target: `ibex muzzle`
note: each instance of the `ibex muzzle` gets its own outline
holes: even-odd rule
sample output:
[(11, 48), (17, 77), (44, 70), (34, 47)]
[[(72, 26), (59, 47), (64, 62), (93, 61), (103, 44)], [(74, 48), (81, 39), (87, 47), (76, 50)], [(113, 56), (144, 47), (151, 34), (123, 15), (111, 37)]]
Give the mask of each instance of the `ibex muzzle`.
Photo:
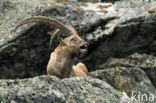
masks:
[[(59, 32), (62, 32), (69, 36), (64, 39), (61, 38), (59, 41), (60, 41), (60, 43), (56, 49), (51, 54), (51, 56), (47, 66), (47, 74), (50, 75), (54, 75), (62, 79), (63, 78), (68, 78), (71, 72), (73, 65), (74, 59), (76, 56), (79, 57), (83, 56), (87, 51), (88, 44), (85, 40), (78, 36), (78, 35), (76, 31), (73, 27), (68, 25), (64, 25), (58, 21), (52, 18), (49, 18), (41, 16), (36, 16), (38, 17), (33, 17), (26, 19), (22, 21), (16, 26), (15, 31), (19, 28), (18, 27), (24, 24), (34, 22), (40, 22), (44, 23), (49, 24), (56, 27), (57, 29), (57, 30), (51, 38), (54, 39), (56, 37)], [(52, 43), (52, 40), (51, 41)]]

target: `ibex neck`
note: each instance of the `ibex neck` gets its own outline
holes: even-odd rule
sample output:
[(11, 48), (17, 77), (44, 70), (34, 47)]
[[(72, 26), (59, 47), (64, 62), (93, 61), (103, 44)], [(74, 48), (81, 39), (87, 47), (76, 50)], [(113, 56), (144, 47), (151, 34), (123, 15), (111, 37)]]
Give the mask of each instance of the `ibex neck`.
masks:
[(56, 49), (56, 50), (58, 54), (58, 55), (62, 56), (61, 55), (64, 57), (71, 58), (69, 59), (74, 59), (76, 56), (77, 55), (77, 51), (76, 47), (72, 46), (74, 47), (70, 46), (71, 47), (65, 46), (61, 46), (59, 45)]

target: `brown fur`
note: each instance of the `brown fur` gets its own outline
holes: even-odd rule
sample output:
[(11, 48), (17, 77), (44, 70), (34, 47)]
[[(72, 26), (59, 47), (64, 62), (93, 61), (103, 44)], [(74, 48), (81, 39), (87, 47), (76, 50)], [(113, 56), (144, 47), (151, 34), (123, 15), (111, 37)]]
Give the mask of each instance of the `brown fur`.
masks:
[(151, 13), (156, 13), (156, 9), (149, 9), (148, 12)]
[(73, 66), (74, 58), (77, 56), (79, 56), (84, 53), (80, 50), (80, 46), (86, 44), (86, 42), (77, 35), (75, 34), (73, 35), (68, 37), (64, 39), (64, 42), (68, 45), (61, 44), (56, 48), (54, 52), (52, 52), (49, 62), (47, 66), (47, 71), (48, 75), (54, 75), (60, 78), (68, 78), (71, 72)]
[(72, 71), (73, 76), (77, 77), (80, 76), (88, 76), (88, 74), (89, 74), (86, 66), (84, 65), (86, 64), (84, 64), (80, 62), (81, 63), (79, 63), (75, 66), (73, 66)]
[(15, 27), (14, 31), (15, 31), (21, 26), (28, 23), (36, 22), (40, 22), (48, 24), (57, 28), (55, 32), (51, 36), (50, 44), (51, 44), (53, 39), (57, 36), (59, 32), (62, 32), (68, 36), (63, 40), (62, 38), (59, 45), (51, 54), (51, 56), (47, 66), (47, 74), (50, 75), (54, 75), (60, 78), (68, 78), (71, 72), (73, 66), (74, 58), (77, 56), (83, 56), (86, 52), (88, 44), (88, 43), (78, 36), (77, 32), (73, 27), (69, 25), (65, 25), (56, 20), (57, 19), (40, 16), (37, 16), (35, 17), (31, 17), (23, 20)]

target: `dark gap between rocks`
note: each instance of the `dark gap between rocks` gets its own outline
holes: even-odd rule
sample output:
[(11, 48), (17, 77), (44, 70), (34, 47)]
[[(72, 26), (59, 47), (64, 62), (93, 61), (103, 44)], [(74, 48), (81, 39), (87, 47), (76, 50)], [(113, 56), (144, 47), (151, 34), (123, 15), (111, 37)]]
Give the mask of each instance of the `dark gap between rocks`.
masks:
[[(18, 39), (12, 41), (5, 45), (6, 46), (5, 48), (1, 50), (0, 55), (0, 77), (1, 79), (5, 79), (12, 78), (10, 79), (17, 78), (25, 78), (32, 77), (44, 74), (46, 74), (46, 66), (51, 52), (49, 49), (49, 40), (50, 38), (48, 34), (47, 33), (50, 29), (50, 27), (46, 25), (42, 24), (39, 24), (34, 26), (29, 29), (25, 33), (18, 37)], [(53, 47), (55, 47), (54, 44)]]

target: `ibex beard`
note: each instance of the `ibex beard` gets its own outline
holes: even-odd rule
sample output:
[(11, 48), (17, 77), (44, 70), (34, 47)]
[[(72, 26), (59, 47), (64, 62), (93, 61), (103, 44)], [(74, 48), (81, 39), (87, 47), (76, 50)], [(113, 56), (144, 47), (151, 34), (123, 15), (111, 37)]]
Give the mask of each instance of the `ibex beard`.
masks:
[[(68, 78), (71, 72), (74, 65), (73, 65), (75, 56), (76, 57), (80, 57), (84, 56), (84, 55), (87, 51), (88, 44), (85, 40), (78, 36), (77, 32), (76, 31), (72, 26), (68, 26), (63, 24), (56, 20), (52, 18), (49, 18), (41, 16), (35, 16), (37, 17), (32, 17), (24, 20), (22, 21), (16, 26), (15, 31), (20, 26), (27, 23), (36, 22), (40, 22), (44, 23), (49, 24), (56, 27), (58, 30), (59, 31), (63, 32), (65, 34), (69, 36), (64, 39), (60, 39), (60, 44), (56, 48), (51, 54), (51, 56), (47, 66), (47, 74), (51, 76), (52, 75), (53, 75), (62, 79), (64, 78)], [(58, 32), (52, 37), (53, 39), (58, 33)], [(77, 70), (79, 70), (78, 68)]]

